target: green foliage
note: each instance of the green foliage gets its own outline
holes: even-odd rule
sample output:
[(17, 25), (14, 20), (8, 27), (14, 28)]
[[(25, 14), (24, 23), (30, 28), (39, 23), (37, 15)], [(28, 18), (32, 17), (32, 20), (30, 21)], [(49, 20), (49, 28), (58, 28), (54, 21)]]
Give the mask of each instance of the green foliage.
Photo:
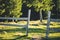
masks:
[(38, 10), (42, 9), (43, 5), (42, 2), (38, 1), (40, 0), (35, 0), (34, 2), (33, 0), (33, 5), (36, 11), (40, 11)]
[(1, 10), (0, 8), (0, 15), (2, 15), (5, 11), (5, 9)]
[(10, 16), (13, 17), (13, 16), (16, 17), (20, 17), (21, 14), (22, 16), (21, 8), (22, 10), (22, 0), (0, 0), (0, 15), (2, 15), (10, 17)]
[(33, 2), (33, 6), (37, 9), (38, 12), (40, 10), (38, 9), (46, 11), (45, 10), (47, 11), (52, 10), (53, 6), (52, 3), (53, 5), (52, 0), (42, 0), (41, 2), (38, 0)]
[(0, 0), (0, 15), (5, 16), (9, 16), (11, 14), (9, 14), (11, 7), (10, 3), (8, 2), (11, 0)]
[(5, 5), (2, 0), (0, 0), (0, 15), (2, 15), (5, 11), (6, 10), (2, 7), (5, 7)]
[(45, 10), (49, 11), (50, 9), (51, 11), (54, 5), (51, 4), (53, 4), (52, 0), (45, 0), (43, 1), (45, 8), (44, 6)]
[(57, 6), (59, 13), (60, 11), (60, 0), (57, 0)]
[(10, 12), (11, 16), (17, 17), (21, 17), (19, 16), (22, 15), (21, 9), (22, 7), (22, 0), (10, 0), (10, 2), (12, 5), (11, 11)]
[(52, 0), (34, 0), (30, 1), (32, 0), (27, 0), (26, 2), (28, 7), (30, 7), (34, 6), (34, 7), (36, 11), (42, 10), (46, 11), (45, 10), (47, 11), (52, 10), (53, 6), (52, 4), (53, 4)]
[(23, 0), (23, 3), (27, 4), (27, 5), (29, 8), (32, 7), (32, 4), (34, 0)]

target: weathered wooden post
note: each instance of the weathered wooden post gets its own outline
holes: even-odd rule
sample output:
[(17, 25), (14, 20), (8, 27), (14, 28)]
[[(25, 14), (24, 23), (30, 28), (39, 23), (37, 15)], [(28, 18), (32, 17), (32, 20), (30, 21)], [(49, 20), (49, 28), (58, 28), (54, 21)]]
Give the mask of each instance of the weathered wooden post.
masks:
[(28, 10), (28, 16), (27, 23), (26, 32), (27, 37), (28, 35), (28, 30), (30, 18), (31, 13), (31, 9)]
[(46, 34), (46, 39), (48, 39), (49, 31), (50, 21), (51, 11), (48, 11), (48, 16), (47, 23)]

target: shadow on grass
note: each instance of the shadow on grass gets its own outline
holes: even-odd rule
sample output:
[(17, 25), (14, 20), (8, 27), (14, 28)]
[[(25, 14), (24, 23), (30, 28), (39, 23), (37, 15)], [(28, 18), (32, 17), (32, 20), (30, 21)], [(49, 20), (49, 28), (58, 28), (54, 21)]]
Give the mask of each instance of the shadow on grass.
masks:
[(0, 40), (3, 38), (4, 37), (0, 37)]
[(54, 37), (50, 38), (47, 39), (45, 38), (40, 39), (43, 40), (60, 40), (60, 37)]
[(0, 24), (0, 25), (9, 26), (13, 26), (22, 27), (26, 26), (26, 25), (14, 24)]
[(11, 32), (15, 33), (13, 32), (23, 32), (23, 33), (27, 30), (24, 28), (15, 28), (13, 29), (0, 29), (0, 33), (4, 31), (8, 32), (7, 33)]
[[(28, 37), (25, 35), (21, 36), (16, 36), (16, 38), (12, 39), (0, 39), (1, 40), (35, 40), (31, 38), (33, 37)], [(41, 38), (41, 40), (60, 40), (60, 37), (52, 37), (48, 39), (45, 38)]]
[(60, 33), (60, 27), (56, 28), (50, 28), (50, 33)]
[(58, 25), (60, 25), (59, 23)]
[(45, 30), (44, 29), (36, 28), (29, 28), (29, 33), (45, 33)]
[[(48, 24), (45, 23), (41, 24), (46, 26)], [(52, 25), (54, 24), (49, 24)]]
[(31, 24), (29, 25), (36, 26), (40, 26), (37, 24)]
[(31, 38), (32, 37), (28, 37), (25, 35), (21, 36), (17, 36), (15, 39), (15, 40), (18, 39), (22, 40), (25, 39), (23, 40), (27, 39), (25, 40), (29, 39), (30, 40)]
[[(26, 29), (24, 28), (15, 28), (13, 29), (0, 29), (0, 33), (4, 31), (9, 32), (20, 32), (25, 33)], [(37, 28), (29, 28), (28, 32), (29, 30), (29, 33), (46, 33), (46, 30), (45, 29)], [(60, 28), (50, 28), (50, 33), (60, 33)]]
[(53, 38), (49, 38), (49, 40), (60, 40), (60, 37), (51, 37)]
[[(8, 32), (6, 33), (13, 32), (23, 32), (23, 33), (27, 30), (24, 28), (16, 28), (14, 29), (0, 29), (0, 33), (4, 31)], [(1, 37), (1, 40), (18, 40), (16, 39), (21, 40), (31, 40), (32, 38), (31, 37), (27, 37), (26, 35), (21, 36), (19, 35), (12, 35), (17, 38), (11, 39), (2, 39)], [(45, 30), (44, 29), (36, 28), (29, 28), (29, 33), (45, 33)]]
[[(16, 28), (14, 29), (0, 29), (0, 32), (6, 31), (7, 32), (22, 32), (23, 33), (27, 30), (24, 28)], [(29, 28), (29, 33), (45, 33), (45, 30), (44, 29), (36, 28)]]
[(22, 36), (14, 35), (15, 38), (11, 39), (5, 39), (1, 38), (0, 40), (29, 40), (27, 39), (31, 40), (31, 37), (28, 37), (25, 35)]
[[(45, 25), (46, 26), (48, 24), (44, 23), (41, 23), (43, 24), (30, 24), (33, 26)], [(49, 24), (52, 25), (54, 24)]]
[[(46, 30), (38, 28), (29, 28), (29, 33), (45, 33)], [(9, 29), (3, 30), (4, 29), (0, 30), (1, 33), (2, 30), (7, 32), (20, 32), (18, 31), (24, 32), (26, 30), (23, 28), (18, 28), (14, 29)], [(16, 40), (17, 39), (22, 40), (26, 39), (27, 40), (27, 39), (31, 40), (31, 38), (26, 36), (27, 35), (20, 36), (16, 35), (13, 36), (15, 37), (16, 36), (16, 38), (12, 39), (8, 39), (9, 40)], [(60, 30), (59, 32), (60, 28), (51, 28), (50, 31), (50, 33), (55, 33), (60, 32)], [(49, 40), (60, 40), (60, 37), (56, 37), (54, 38), (49, 38)], [(43, 38), (42, 38), (42, 40), (47, 40)], [(0, 37), (1, 40), (3, 38), (1, 37)], [(53, 30), (52, 31), (52, 29), (53, 29)], [(5, 40), (5, 39), (4, 38), (4, 40)], [(7, 39), (6, 39), (6, 40), (7, 40)]]

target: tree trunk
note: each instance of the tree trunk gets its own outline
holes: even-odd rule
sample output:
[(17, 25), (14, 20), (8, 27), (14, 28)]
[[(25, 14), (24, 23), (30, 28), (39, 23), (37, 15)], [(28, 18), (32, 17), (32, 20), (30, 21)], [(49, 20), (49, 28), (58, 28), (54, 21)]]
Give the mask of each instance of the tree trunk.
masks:
[(42, 23), (43, 18), (42, 17), (42, 10), (40, 8), (40, 22)]

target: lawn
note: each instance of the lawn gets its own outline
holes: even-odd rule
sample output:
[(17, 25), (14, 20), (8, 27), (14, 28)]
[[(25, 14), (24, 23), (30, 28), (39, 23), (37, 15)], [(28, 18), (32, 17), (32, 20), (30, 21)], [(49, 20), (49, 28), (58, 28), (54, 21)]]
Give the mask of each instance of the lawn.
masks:
[[(29, 32), (27, 37), (26, 34), (26, 28), (25, 30), (24, 26), (21, 25), (26, 25), (26, 21), (20, 21), (16, 23), (14, 22), (0, 22), (0, 40), (31, 40), (35, 39), (40, 40), (38, 39), (45, 40), (46, 33), (46, 29), (47, 21), (45, 20), (44, 19), (42, 24), (39, 20), (36, 21), (30, 21)], [(60, 40), (60, 22), (51, 22), (50, 25), (50, 29), (49, 40)], [(17, 25), (18, 25), (18, 26), (17, 27)], [(20, 26), (19, 27), (19, 25), (20, 25)]]

